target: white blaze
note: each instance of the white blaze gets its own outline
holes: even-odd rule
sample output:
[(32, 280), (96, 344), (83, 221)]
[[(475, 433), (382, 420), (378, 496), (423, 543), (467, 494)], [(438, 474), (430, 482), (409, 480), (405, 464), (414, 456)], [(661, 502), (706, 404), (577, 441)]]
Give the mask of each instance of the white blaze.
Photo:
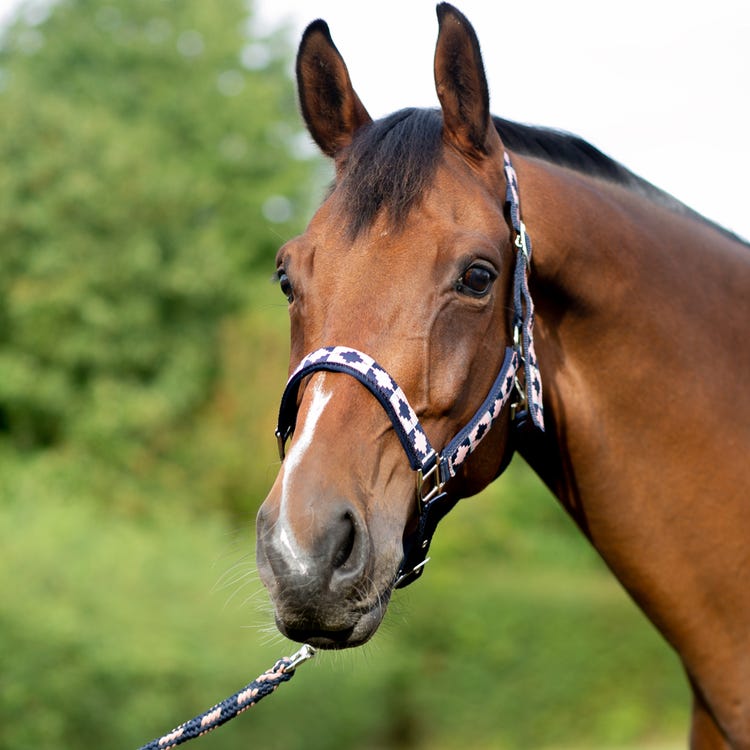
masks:
[(287, 551), (301, 574), (307, 574), (308, 567), (304, 559), (304, 555), (296, 541), (288, 517), (288, 509), (290, 486), (294, 472), (298, 467), (304, 455), (312, 443), (317, 424), (332, 394), (323, 389), (323, 381), (326, 373), (320, 373), (313, 384), (312, 399), (302, 429), (297, 432), (296, 439), (284, 461), (283, 468), (279, 522), (280, 526), (279, 541)]

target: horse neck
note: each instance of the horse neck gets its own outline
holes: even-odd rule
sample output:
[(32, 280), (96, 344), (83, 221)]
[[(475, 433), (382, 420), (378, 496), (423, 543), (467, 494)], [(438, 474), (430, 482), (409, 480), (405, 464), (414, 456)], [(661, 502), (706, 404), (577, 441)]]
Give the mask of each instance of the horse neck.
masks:
[[(750, 537), (750, 515), (747, 511), (748, 461), (737, 457), (750, 455), (750, 401), (746, 397), (746, 378), (750, 368), (750, 350), (745, 333), (750, 315), (750, 248), (695, 219), (684, 217), (630, 190), (530, 160), (516, 159), (524, 216), (534, 243), (531, 290), (536, 306), (536, 347), (545, 393), (546, 433), (524, 436), (518, 450), (554, 492), (623, 583), (672, 642), (688, 650), (685, 621), (675, 620), (676, 598), (683, 594), (692, 604), (709, 594), (729, 564), (750, 571), (750, 556), (743, 541)], [(691, 587), (674, 579), (675, 572), (713, 555), (712, 562), (693, 574)], [(715, 539), (725, 540), (720, 553), (715, 549)], [(741, 617), (750, 624), (750, 605)]]
[[(750, 347), (745, 336), (750, 314), (750, 248), (704, 222), (675, 212), (632, 190), (543, 163), (516, 157), (524, 216), (534, 243), (530, 286), (536, 307), (536, 347), (553, 427), (546, 440), (531, 442), (535, 446), (558, 442), (556, 430), (589, 429), (597, 422), (661, 433), (665, 415), (676, 418), (676, 406), (683, 407), (684, 420), (702, 419), (702, 435), (713, 425), (738, 423), (738, 409), (747, 416), (746, 374), (750, 369)], [(567, 500), (562, 484), (550, 475), (549, 481)], [(539, 465), (544, 478), (551, 472)], [(690, 409), (685, 401), (699, 401)]]

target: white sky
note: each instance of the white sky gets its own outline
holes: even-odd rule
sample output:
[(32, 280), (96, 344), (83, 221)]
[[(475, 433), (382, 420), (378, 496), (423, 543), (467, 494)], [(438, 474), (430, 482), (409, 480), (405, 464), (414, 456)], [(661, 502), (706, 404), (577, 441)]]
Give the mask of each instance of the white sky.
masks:
[[(561, 128), (577, 133), (642, 176), (719, 223), (750, 239), (750, 0), (633, 0), (610, 2), (603, 0), (456, 0), (454, 4), (470, 19), (479, 36), (489, 83), (492, 113), (514, 120)], [(335, 42), (347, 63), (355, 87), (372, 116), (381, 116), (405, 106), (438, 106), (431, 72), (437, 28), (434, 0), (380, 0), (371, 3), (352, 0), (254, 0), (264, 25), (288, 20), (297, 38), (308, 22), (320, 16), (328, 22)]]
[[(510, 119), (565, 129), (577, 133), (642, 176), (671, 193), (710, 218), (750, 239), (750, 0), (615, 0), (454, 0), (477, 30), (481, 43), (494, 113)], [(437, 106), (431, 67), (437, 30), (434, 0), (253, 0), (262, 26), (268, 29), (286, 21), (297, 39), (308, 22), (320, 16), (328, 21), (334, 39), (348, 65), (355, 87), (369, 112), (377, 117), (406, 106)], [(0, 0), (0, 21), (19, 0)]]

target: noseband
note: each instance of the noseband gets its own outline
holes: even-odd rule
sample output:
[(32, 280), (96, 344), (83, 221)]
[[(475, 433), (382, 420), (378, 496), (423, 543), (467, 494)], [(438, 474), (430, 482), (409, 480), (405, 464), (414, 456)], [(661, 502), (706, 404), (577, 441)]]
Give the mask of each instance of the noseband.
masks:
[[(369, 355), (352, 348), (340, 346), (324, 347), (306, 355), (289, 379), (282, 397), (277, 429), (280, 458), (284, 459), (286, 441), (294, 431), (298, 410), (298, 392), (302, 379), (317, 371), (333, 371), (351, 375), (370, 391), (386, 412), (401, 443), (411, 467), (417, 473), (418, 528), (405, 542), (405, 553), (396, 576), (394, 586), (401, 589), (421, 576), (433, 534), (438, 523), (458, 500), (450, 498), (443, 488), (488, 432), (515, 390), (519, 399), (511, 405), (511, 421), (517, 425), (530, 418), (533, 425), (543, 431), (542, 386), (533, 343), (534, 306), (528, 288), (528, 275), (531, 256), (531, 243), (521, 217), (517, 176), (507, 153), (505, 153), (506, 201), (515, 238), (516, 258), (513, 287), (513, 347), (507, 347), (500, 371), (485, 399), (472, 418), (440, 452), (434, 449), (404, 393), (387, 372)], [(522, 386), (519, 377), (520, 372), (525, 382)]]

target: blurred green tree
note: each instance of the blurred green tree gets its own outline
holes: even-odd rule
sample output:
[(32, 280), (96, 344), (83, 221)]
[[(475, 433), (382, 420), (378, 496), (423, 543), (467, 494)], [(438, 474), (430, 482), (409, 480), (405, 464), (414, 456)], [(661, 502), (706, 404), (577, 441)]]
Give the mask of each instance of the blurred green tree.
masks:
[(134, 452), (190, 417), (206, 401), (216, 376), (220, 321), (247, 301), (249, 281), (261, 262), (269, 268), (280, 237), (290, 235), (307, 209), (306, 191), (314, 163), (303, 156), (292, 84), (286, 69), (290, 52), (282, 35), (260, 36), (253, 27), (251, 7), (243, 0), (206, 3), (201, 0), (63, 0), (50, 6), (29, 4), (0, 40), (0, 104), (4, 120), (0, 141), (0, 440), (23, 452), (77, 444), (109, 461), (128, 464)]

